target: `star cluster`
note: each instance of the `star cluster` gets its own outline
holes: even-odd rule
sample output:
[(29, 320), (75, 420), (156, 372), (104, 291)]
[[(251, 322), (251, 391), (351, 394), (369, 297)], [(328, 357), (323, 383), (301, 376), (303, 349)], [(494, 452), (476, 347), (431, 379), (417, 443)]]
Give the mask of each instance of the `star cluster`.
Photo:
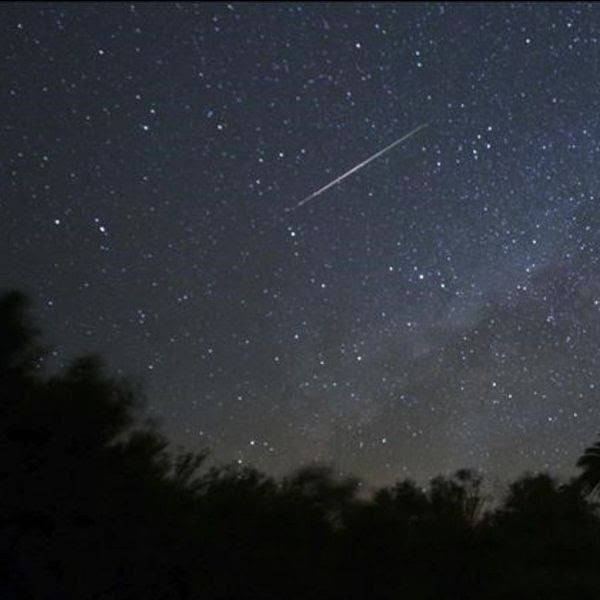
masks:
[[(145, 381), (149, 410), (176, 445), (211, 448), (215, 459), (251, 464), (277, 475), (310, 460), (329, 461), (378, 485), (406, 476), (422, 479), (468, 465), (502, 479), (532, 468), (569, 473), (582, 449), (597, 433), (600, 347), (600, 207), (600, 7), (581, 3), (234, 3), (151, 3), (11, 4), (2, 12), (0, 45), (3, 70), (1, 129), (2, 287), (29, 291), (53, 346), (52, 361), (58, 367), (77, 354), (93, 351), (105, 356), (111, 368)], [(295, 211), (288, 208), (425, 121), (429, 127)]]

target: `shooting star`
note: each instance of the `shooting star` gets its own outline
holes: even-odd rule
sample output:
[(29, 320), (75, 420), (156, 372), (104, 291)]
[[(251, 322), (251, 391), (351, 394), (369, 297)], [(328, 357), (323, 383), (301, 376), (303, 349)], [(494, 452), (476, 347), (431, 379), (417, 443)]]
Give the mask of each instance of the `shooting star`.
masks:
[(424, 123), (409, 132), (383, 149), (374, 154), (324, 186), (311, 194), (299, 202), (296, 206), (286, 209), (289, 211), (299, 208), (322, 193), (340, 182), (344, 179), (349, 176), (402, 142), (408, 139), (424, 128), (428, 126), (428, 123)]

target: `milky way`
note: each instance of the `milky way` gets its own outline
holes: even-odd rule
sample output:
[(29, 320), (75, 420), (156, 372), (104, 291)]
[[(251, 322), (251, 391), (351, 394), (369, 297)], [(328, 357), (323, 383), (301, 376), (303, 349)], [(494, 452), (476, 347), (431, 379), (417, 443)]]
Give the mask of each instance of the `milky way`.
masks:
[[(549, 469), (566, 474), (600, 428), (600, 239), (600, 6), (596, 4), (415, 3), (8, 4), (1, 15), (2, 98), (0, 285), (28, 291), (53, 351), (51, 369), (86, 351), (102, 354), (111, 368), (145, 383), (149, 411), (176, 445), (211, 448), (216, 461), (239, 461), (278, 475), (309, 460), (329, 461), (378, 485), (408, 476), (419, 480), (462, 467), (480, 468), (488, 477), (504, 479), (529, 470)], [(285, 209), (405, 131), (424, 121), (431, 125), (396, 152), (389, 153), (327, 191), (327, 199), (288, 213)]]

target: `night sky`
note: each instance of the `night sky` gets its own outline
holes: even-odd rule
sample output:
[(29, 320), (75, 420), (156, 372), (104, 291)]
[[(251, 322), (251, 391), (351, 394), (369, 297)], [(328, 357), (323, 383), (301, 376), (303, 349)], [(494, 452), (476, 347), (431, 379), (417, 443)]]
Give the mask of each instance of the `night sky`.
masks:
[[(84, 352), (100, 353), (112, 369), (144, 382), (149, 412), (176, 446), (211, 448), (216, 462), (236, 461), (279, 475), (309, 460), (328, 461), (379, 486), (408, 476), (421, 480), (462, 467), (480, 468), (487, 477), (505, 479), (533, 469), (567, 474), (600, 427), (600, 4), (236, 3), (227, 4), (22, 3), (3, 6), (1, 24), (0, 286), (28, 291), (57, 367)], [(288, 208), (426, 121), (430, 126), (294, 211)]]

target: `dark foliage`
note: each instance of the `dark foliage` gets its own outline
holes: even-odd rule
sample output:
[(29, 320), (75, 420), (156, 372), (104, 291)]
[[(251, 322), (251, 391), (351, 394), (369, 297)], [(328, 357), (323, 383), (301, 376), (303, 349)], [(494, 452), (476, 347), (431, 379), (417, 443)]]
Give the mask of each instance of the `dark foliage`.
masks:
[(594, 496), (600, 492), (600, 441), (585, 449), (584, 453), (577, 462), (577, 466), (583, 470), (578, 480), (584, 493)]
[(587, 449), (578, 464), (583, 470), (581, 477), (561, 486), (548, 474), (526, 475), (513, 483), (499, 506), (485, 512), (481, 478), (465, 469), (448, 478), (438, 477), (424, 490), (409, 480), (380, 490), (367, 500), (358, 496), (359, 482), (352, 478), (338, 478), (332, 468), (312, 465), (277, 481), (253, 469), (232, 467), (203, 469), (206, 453), (171, 454), (166, 440), (149, 425), (139, 425), (139, 395), (125, 381), (109, 378), (96, 358), (81, 358), (59, 375), (45, 377), (42, 370), (44, 352), (28, 316), (26, 298), (16, 292), (0, 297), (0, 597), (8, 599), (192, 599), (220, 600), (435, 599), (596, 599), (600, 597), (600, 521), (590, 497), (600, 488), (599, 445)]

